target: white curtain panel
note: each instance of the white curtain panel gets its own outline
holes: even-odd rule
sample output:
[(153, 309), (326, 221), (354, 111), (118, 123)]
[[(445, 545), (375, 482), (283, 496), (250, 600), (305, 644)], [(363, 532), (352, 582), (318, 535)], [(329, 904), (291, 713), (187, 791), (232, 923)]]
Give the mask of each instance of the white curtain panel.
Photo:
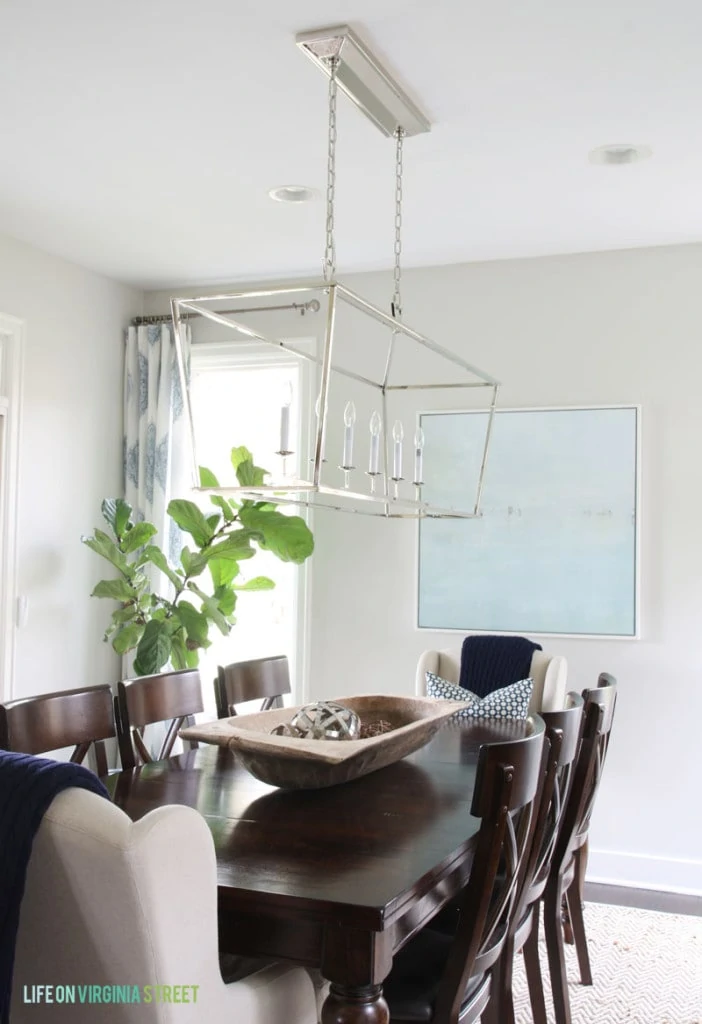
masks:
[[(125, 498), (134, 508), (137, 518), (152, 522), (159, 531), (154, 541), (158, 543), (172, 562), (178, 562), (181, 545), (180, 532), (166, 515), (167, 506), (172, 497), (185, 495), (189, 481), (190, 441), (177, 363), (173, 331), (170, 324), (132, 326), (127, 331), (124, 388), (124, 476)], [(189, 366), (190, 328), (185, 324), (182, 329), (186, 366)]]

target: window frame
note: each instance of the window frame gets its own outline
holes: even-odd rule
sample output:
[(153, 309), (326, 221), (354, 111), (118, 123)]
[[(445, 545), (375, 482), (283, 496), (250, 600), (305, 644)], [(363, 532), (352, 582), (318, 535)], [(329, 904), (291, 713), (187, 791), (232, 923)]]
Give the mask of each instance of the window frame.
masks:
[[(288, 352), (261, 343), (233, 341), (194, 341), (190, 351), (190, 368), (191, 380), (197, 373), (270, 366), (283, 367), (294, 367), (298, 370), (300, 411), (297, 443), (301, 460), (309, 459), (311, 453), (310, 440), (306, 429), (307, 413), (312, 407), (312, 390), (314, 382), (314, 364), (304, 359), (297, 359)], [(310, 622), (312, 577), (309, 559), (297, 567), (293, 618), (295, 634), (295, 650), (292, 668), (294, 704), (304, 704), (309, 700), (310, 640)], [(296, 347), (313, 353), (318, 342), (315, 336), (294, 339)], [(304, 519), (313, 531), (313, 509), (299, 508), (295, 511)]]

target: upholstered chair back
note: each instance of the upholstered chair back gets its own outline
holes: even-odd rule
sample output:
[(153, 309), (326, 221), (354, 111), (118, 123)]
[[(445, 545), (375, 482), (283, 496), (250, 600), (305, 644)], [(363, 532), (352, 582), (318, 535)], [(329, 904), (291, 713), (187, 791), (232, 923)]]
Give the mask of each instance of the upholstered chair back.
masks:
[[(217, 882), (214, 843), (204, 818), (192, 808), (177, 805), (160, 807), (134, 823), (107, 799), (80, 789), (70, 789), (55, 797), (35, 838), (22, 905), (17, 945), (11, 1018), (13, 1024), (94, 1024), (193, 1024), (244, 1021), (250, 1024), (312, 1024), (317, 1019), (314, 992), (309, 976), (300, 968), (272, 967), (226, 987), (218, 965)], [(140, 986), (141, 1005), (123, 1003), (81, 1004), (78, 988), (75, 1002), (30, 1003), (34, 985)], [(170, 986), (171, 1002), (158, 1002), (155, 986)], [(149, 985), (153, 1002), (144, 1002)]]

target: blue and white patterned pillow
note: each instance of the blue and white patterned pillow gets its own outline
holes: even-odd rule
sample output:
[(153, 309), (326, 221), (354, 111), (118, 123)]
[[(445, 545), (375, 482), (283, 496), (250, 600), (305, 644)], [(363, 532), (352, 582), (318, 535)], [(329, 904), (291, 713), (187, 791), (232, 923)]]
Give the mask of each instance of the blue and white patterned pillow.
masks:
[(526, 719), (533, 686), (533, 679), (529, 678), (514, 683), (501, 689), (492, 692), (482, 699), (475, 694), (428, 671), (426, 671), (427, 696), (437, 699), (459, 700), (465, 703), (466, 707), (457, 711), (452, 719), (462, 718), (483, 719)]

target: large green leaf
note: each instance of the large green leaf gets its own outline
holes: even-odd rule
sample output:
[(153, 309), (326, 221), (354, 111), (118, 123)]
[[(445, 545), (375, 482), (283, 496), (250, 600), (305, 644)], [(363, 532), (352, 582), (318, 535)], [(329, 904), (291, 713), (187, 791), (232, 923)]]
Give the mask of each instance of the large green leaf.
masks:
[(102, 531), (95, 529), (93, 537), (82, 537), (81, 540), (89, 548), (109, 561), (125, 575), (129, 574), (129, 565), (125, 557), (114, 542), (107, 534)]
[(207, 564), (210, 571), (214, 588), (230, 584), (238, 575), (240, 571), (238, 562), (232, 559), (223, 559), (212, 557)]
[(207, 550), (208, 558), (224, 559), (237, 561), (254, 557), (255, 551), (251, 544), (252, 531), (241, 529), (237, 529), (222, 540), (213, 545)]
[(230, 454), (231, 462), (235, 472), (242, 463), (246, 461), (253, 462), (253, 456), (250, 450), (244, 446), (239, 446), (237, 447), (233, 447)]
[(201, 487), (219, 487), (219, 483), (214, 473), (206, 467), (201, 466), (198, 467), (200, 484)]
[(137, 654), (134, 666), (139, 675), (143, 675), (157, 673), (169, 660), (172, 645), (170, 632), (168, 627), (164, 622), (153, 620), (147, 623), (140, 641), (137, 646)]
[(214, 597), (217, 603), (218, 608), (225, 617), (229, 618), (235, 609), (237, 597), (233, 590), (230, 586), (221, 586), (215, 589)]
[(242, 584), (232, 584), (232, 588), (236, 591), (261, 591), (274, 589), (276, 584), (272, 579), (264, 576), (258, 576), (253, 578)]
[(253, 461), (253, 457), (250, 451), (246, 448), (242, 446), (231, 450), (231, 460), (240, 486), (259, 486), (263, 484), (267, 471), (261, 467), (256, 466)]
[(187, 587), (199, 596), (202, 602), (202, 611), (207, 617), (213, 621), (223, 635), (229, 635), (231, 628), (226, 618), (219, 609), (217, 599), (204, 593), (196, 584), (190, 582)]
[(178, 575), (171, 569), (165, 556), (161, 550), (155, 545), (146, 545), (140, 555), (136, 564), (141, 565), (148, 561), (156, 566), (162, 572), (163, 572), (175, 587), (179, 587), (182, 581)]
[(134, 588), (124, 579), (118, 579), (114, 580), (102, 580), (94, 587), (91, 596), (106, 598), (123, 602), (135, 600), (138, 595)]
[(171, 636), (171, 661), (174, 669), (181, 670), (187, 668), (187, 654), (185, 642), (185, 635), (182, 629)]
[(111, 620), (114, 625), (122, 625), (133, 620), (137, 616), (138, 612), (137, 608), (132, 603), (127, 607), (118, 609), (112, 613)]
[(118, 538), (120, 539), (131, 519), (133, 510), (131, 505), (121, 498), (111, 498), (103, 500), (101, 507), (103, 517), (110, 526)]
[(188, 640), (194, 641), (200, 646), (205, 646), (208, 642), (209, 624), (206, 616), (199, 611), (189, 601), (181, 600), (176, 607), (174, 614), (178, 619), (186, 631)]
[(114, 649), (118, 654), (123, 655), (128, 651), (135, 648), (143, 635), (146, 627), (142, 624), (132, 624), (126, 626), (117, 633), (112, 640), (112, 645)]
[(189, 647), (186, 651), (186, 668), (197, 668), (199, 664), (199, 649), (195, 648), (191, 649)]
[(277, 511), (257, 509), (252, 507), (240, 510), (240, 518), (246, 527), (260, 534), (260, 546), (273, 552), (280, 560), (301, 563), (312, 554), (314, 547), (313, 535), (302, 518), (298, 516), (287, 516)]
[(158, 532), (156, 527), (152, 524), (147, 522), (141, 522), (136, 524), (122, 537), (121, 546), (122, 551), (126, 553), (131, 553), (142, 547)]
[(187, 576), (192, 577), (197, 577), (203, 572), (207, 565), (210, 552), (211, 549), (205, 549), (199, 553), (194, 553), (186, 546), (181, 551), (181, 562)]
[(228, 500), (220, 495), (212, 494), (210, 498), (211, 503), (220, 509), (224, 517), (227, 522), (232, 522), (236, 519), (236, 514)]
[(167, 512), (180, 528), (191, 535), (198, 546), (202, 547), (210, 541), (214, 532), (200, 509), (194, 502), (184, 499), (174, 499), (168, 505)]

